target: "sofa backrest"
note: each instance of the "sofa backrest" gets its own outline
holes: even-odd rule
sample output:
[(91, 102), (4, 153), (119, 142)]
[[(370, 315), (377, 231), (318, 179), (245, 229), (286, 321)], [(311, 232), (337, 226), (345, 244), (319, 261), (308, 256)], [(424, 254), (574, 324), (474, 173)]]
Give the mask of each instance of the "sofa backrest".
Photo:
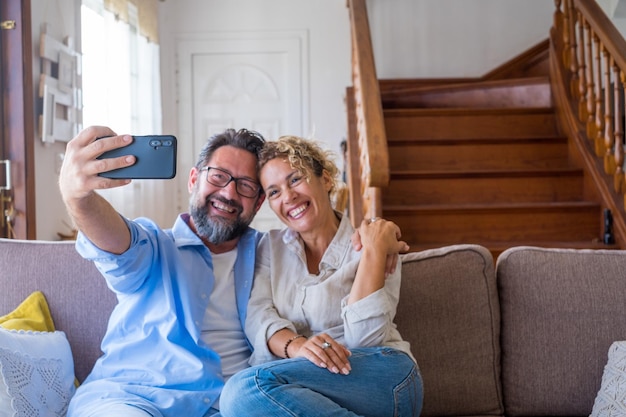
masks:
[(626, 252), (615, 250), (548, 249), (529, 247), (515, 247), (505, 251), (498, 257), (496, 267), (502, 319), (502, 374), (503, 398), (507, 416), (555, 415), (586, 416), (590, 414), (600, 385), (609, 347), (613, 341), (626, 340)]
[(82, 382), (90, 371), (97, 358), (101, 355), (100, 342), (105, 332), (109, 316), (116, 302), (115, 296), (107, 287), (104, 279), (92, 263), (83, 259), (76, 251), (73, 242), (50, 242), (0, 239), (0, 315), (6, 314), (13, 310), (31, 293), (38, 290), (45, 294), (56, 329), (65, 332), (72, 349), (76, 377)]
[(422, 416), (464, 415), (485, 416), (503, 415), (500, 378), (500, 318), (493, 257), (486, 248), (476, 245), (456, 245), (402, 255), (402, 284), (400, 300), (395, 320), (402, 337), (411, 343), (411, 349), (418, 363), (424, 382), (424, 404)]

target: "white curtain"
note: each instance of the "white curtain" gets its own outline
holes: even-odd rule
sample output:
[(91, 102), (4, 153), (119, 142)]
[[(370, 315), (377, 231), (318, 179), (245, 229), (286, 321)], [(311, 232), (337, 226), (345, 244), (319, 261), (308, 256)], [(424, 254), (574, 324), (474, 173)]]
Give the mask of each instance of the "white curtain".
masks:
[[(83, 0), (82, 15), (82, 38), (83, 126), (102, 125), (110, 127), (119, 134), (125, 133), (135, 135), (161, 134), (161, 105), (159, 45), (140, 35), (136, 25), (136, 10), (129, 10), (129, 23), (121, 21), (103, 7), (102, 0)], [(171, 210), (164, 207), (175, 199), (163, 197), (175, 192), (174, 181), (154, 180), (135, 180), (128, 186), (99, 192), (121, 213), (129, 218), (144, 216), (152, 218), (164, 228), (172, 225)]]

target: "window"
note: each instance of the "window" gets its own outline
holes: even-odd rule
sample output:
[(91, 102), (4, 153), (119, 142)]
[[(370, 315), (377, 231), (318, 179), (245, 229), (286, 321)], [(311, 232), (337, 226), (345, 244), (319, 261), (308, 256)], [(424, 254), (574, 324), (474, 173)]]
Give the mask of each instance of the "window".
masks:
[[(81, 20), (83, 115), (83, 126), (98, 125), (111, 127), (118, 134), (148, 135), (162, 133), (161, 112), (159, 45), (146, 37), (140, 28), (137, 7), (132, 3), (123, 1), (111, 2), (114, 7), (124, 7), (117, 15), (108, 10), (103, 0), (82, 0)], [(171, 219), (165, 219), (161, 209), (166, 186), (163, 181), (149, 180), (134, 180), (130, 186), (99, 191), (123, 215), (130, 218), (142, 216), (150, 217), (164, 226), (171, 224)], [(156, 22), (156, 8), (151, 15)], [(140, 7), (147, 2), (139, 2)]]
[(161, 107), (159, 57), (159, 46), (140, 34), (138, 28), (137, 7), (128, 2), (127, 22), (117, 18), (113, 13), (105, 9), (102, 0), (84, 0), (81, 12), (82, 26), (83, 110), (83, 126), (105, 125), (120, 133), (145, 134), (159, 134), (161, 130)]

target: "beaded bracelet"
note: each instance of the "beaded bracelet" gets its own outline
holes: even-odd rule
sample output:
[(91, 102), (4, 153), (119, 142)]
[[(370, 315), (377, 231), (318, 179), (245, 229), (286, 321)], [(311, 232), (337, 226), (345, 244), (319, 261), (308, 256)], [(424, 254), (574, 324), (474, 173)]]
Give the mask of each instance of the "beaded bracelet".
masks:
[(291, 343), (295, 340), (299, 338), (307, 338), (303, 335), (301, 335), (299, 334), (289, 339), (286, 343), (284, 347), (284, 350), (285, 358), (290, 358), (289, 354), (288, 353), (288, 348)]

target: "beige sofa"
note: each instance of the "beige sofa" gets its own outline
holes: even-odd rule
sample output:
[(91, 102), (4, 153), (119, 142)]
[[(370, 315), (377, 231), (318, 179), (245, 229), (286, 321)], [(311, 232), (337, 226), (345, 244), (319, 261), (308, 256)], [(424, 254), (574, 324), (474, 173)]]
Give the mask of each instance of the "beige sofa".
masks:
[[(589, 416), (601, 382), (609, 346), (613, 341), (626, 340), (626, 252), (554, 249), (519, 247), (508, 249), (495, 262), (485, 248), (475, 245), (457, 245), (404, 255), (402, 293), (396, 321), (403, 336), (410, 341), (423, 375), (425, 390), (423, 416)], [(66, 333), (72, 348), (77, 379), (83, 380), (100, 353), (99, 344), (115, 301), (96, 268), (76, 253), (72, 242), (14, 241), (0, 239), (0, 316), (12, 310), (33, 291), (40, 290), (46, 296), (56, 327)]]

